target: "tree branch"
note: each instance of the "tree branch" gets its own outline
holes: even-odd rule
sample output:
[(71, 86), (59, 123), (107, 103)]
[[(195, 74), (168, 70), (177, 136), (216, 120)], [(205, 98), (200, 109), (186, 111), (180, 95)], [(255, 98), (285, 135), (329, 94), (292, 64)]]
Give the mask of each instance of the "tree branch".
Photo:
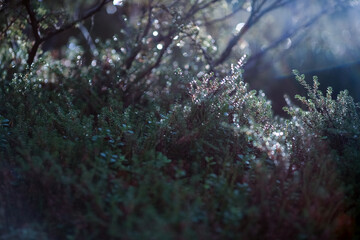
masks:
[(292, 37), (298, 33), (301, 29), (305, 29), (311, 26), (312, 25), (319, 19), (329, 11), (331, 9), (323, 9), (323, 10), (306, 22), (296, 27), (290, 32), (288, 32), (284, 34), (279, 38), (268, 46), (259, 52), (254, 55), (251, 56), (246, 63), (247, 64), (249, 64), (255, 60), (262, 57), (263, 56), (270, 50), (275, 48), (285, 40), (288, 38)]
[(153, 7), (151, 5), (152, 1), (149, 2), (148, 14), (148, 18), (146, 26), (143, 32), (139, 38), (140, 39), (137, 39), (138, 46), (134, 48), (131, 52), (130, 56), (126, 59), (125, 64), (126, 69), (130, 69), (138, 53), (141, 51), (142, 47), (142, 38), (143, 38), (148, 35), (149, 32), (151, 28), (152, 22), (152, 11)]
[(90, 48), (91, 51), (94, 56), (95, 56), (96, 52), (97, 54), (97, 49), (91, 36), (88, 30), (84, 25), (83, 23), (79, 23), (79, 28), (85, 39)]
[(215, 67), (223, 63), (230, 55), (230, 52), (231, 54), (233, 48), (244, 35), (251, 27), (252, 25), (248, 18), (248, 20), (239, 32), (231, 38), (226, 47), (223, 51), (218, 59), (214, 61), (213, 65)]
[(245, 24), (241, 30), (235, 35), (231, 38), (226, 47), (220, 55), (220, 57), (214, 62), (214, 66), (217, 66), (221, 64), (227, 59), (228, 59), (232, 51), (232, 50), (238, 42), (251, 27), (252, 27), (266, 14), (291, 2), (293, 0), (287, 0), (281, 1), (283, 0), (276, 1), (272, 4), (269, 5), (269, 6), (262, 10), (262, 9), (267, 1), (265, 0), (261, 1), (256, 7), (257, 1), (258, 0), (253, 0), (252, 3), (252, 8), (251, 13)]
[(39, 29), (39, 24), (38, 20), (37, 20), (34, 12), (31, 7), (30, 2), (30, 0), (23, 0), (22, 2), (26, 8), (28, 14), (30, 19), (30, 22), (34, 36), (35, 40), (35, 42), (29, 52), (27, 63), (30, 66), (33, 62), (37, 53), (38, 49), (42, 43), (51, 38), (67, 30), (72, 28), (77, 24), (89, 18), (102, 9), (103, 6), (108, 3), (112, 1), (110, 0), (103, 0), (92, 8), (83, 16), (77, 19), (70, 23), (65, 25), (58, 29), (48, 33), (43, 37), (40, 36)]
[(171, 44), (172, 42), (172, 37), (170, 33), (166, 39), (165, 39), (163, 48), (161, 50), (157, 58), (157, 59), (154, 63), (149, 66), (142, 72), (137, 76), (134, 82), (137, 82), (142, 79), (146, 76), (150, 74), (153, 69), (159, 66), (164, 55), (166, 51)]
[(43, 41), (45, 41), (54, 36), (69, 29), (73, 27), (80, 22), (81, 22), (89, 18), (101, 10), (103, 6), (112, 1), (110, 0), (102, 0), (101, 2), (88, 11), (85, 15), (74, 21), (62, 27), (47, 34), (43, 39)]
[(27, 12), (29, 16), (29, 22), (31, 25), (32, 30), (34, 38), (35, 38), (35, 42), (37, 42), (41, 40), (40, 34), (39, 31), (39, 23), (37, 19), (36, 18), (35, 13), (31, 8), (30, 4), (30, 0), (23, 0), (22, 2), (25, 7)]
[(242, 6), (237, 8), (236, 9), (227, 15), (224, 16), (219, 18), (210, 20), (205, 22), (203, 25), (208, 26), (227, 20), (227, 19), (232, 17), (240, 11), (242, 10), (246, 11), (245, 10)]
[(16, 21), (18, 19), (14, 18), (9, 22), (11, 23), (8, 23), (4, 30), (3, 29), (0, 33), (0, 40), (2, 40), (3, 36), (6, 37), (6, 33), (9, 29)]

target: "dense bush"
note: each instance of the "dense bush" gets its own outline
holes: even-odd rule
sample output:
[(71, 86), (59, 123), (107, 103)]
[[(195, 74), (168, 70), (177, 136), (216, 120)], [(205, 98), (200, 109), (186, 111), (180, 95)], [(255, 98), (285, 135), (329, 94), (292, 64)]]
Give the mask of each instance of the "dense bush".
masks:
[[(13, 75), (11, 81), (2, 80), (0, 99), (1, 131), (1, 213), (0, 231), (4, 239), (196, 239), (232, 239), (236, 238), (255, 239), (340, 239), (352, 237), (359, 217), (358, 195), (359, 155), (359, 108), (345, 92), (339, 94), (337, 100), (332, 99), (330, 87), (325, 97), (318, 89), (318, 81), (314, 78), (314, 88), (308, 86), (303, 77), (297, 74), (297, 79), (309, 90), (309, 99), (297, 97), (308, 109), (304, 110), (291, 104), (287, 110), (293, 118), (286, 120), (272, 116), (271, 104), (261, 92), (250, 91), (242, 79), (241, 63), (232, 69), (232, 74), (220, 80), (210, 74), (193, 80), (178, 70), (173, 75), (173, 82), (185, 86), (189, 91), (179, 95), (170, 88), (163, 90), (161, 99), (152, 98), (158, 89), (150, 89), (139, 104), (124, 104), (125, 91), (118, 87), (121, 79), (107, 77), (105, 87), (87, 79), (102, 77), (102, 66), (89, 66), (76, 64), (76, 57), (72, 67), (65, 68), (59, 63), (48, 64), (40, 62), (25, 72)], [(52, 82), (44, 82), (51, 76)]]

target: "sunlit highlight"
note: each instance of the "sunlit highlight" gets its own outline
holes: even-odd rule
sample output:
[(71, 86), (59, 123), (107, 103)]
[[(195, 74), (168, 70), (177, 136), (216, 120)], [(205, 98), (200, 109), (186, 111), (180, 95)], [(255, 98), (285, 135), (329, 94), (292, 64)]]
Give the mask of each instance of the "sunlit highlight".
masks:
[(123, 4), (123, 0), (113, 0), (113, 5), (120, 6), (124, 5)]

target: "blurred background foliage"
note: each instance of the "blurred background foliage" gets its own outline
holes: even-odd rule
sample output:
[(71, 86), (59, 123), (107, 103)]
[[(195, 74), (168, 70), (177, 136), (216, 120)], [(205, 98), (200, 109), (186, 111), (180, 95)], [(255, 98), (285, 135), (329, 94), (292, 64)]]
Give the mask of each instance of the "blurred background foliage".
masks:
[[(133, 58), (145, 62), (152, 58), (156, 62), (155, 56), (149, 56), (144, 52), (154, 48), (161, 56), (161, 65), (198, 73), (214, 71), (223, 76), (225, 70), (245, 54), (249, 58), (245, 66), (245, 80), (254, 89), (262, 89), (274, 103), (274, 109), (277, 114), (283, 114), (281, 109), (285, 104), (283, 97), (285, 93), (291, 96), (300, 91), (292, 79), (291, 72), (294, 69), (327, 79), (323, 86), (332, 85), (336, 93), (347, 88), (357, 101), (360, 89), (357, 79), (359, 72), (359, 29), (360, 19), (358, 15), (359, 7), (355, 0), (341, 1), (337, 0), (325, 1), (270, 0), (240, 1), (221, 0), (209, 1), (122, 1), (115, 2), (106, 1), (95, 3), (91, 1), (62, 1), (57, 3), (45, 1), (30, 1), (37, 10), (36, 15), (40, 25), (38, 31), (43, 39), (41, 49), (57, 58), (61, 58), (67, 48), (71, 47), (70, 39), (76, 39), (77, 44), (85, 50), (84, 60), (90, 62), (97, 56), (97, 48), (113, 37), (119, 39), (120, 46), (115, 49), (116, 53), (128, 58), (128, 62), (124, 63), (128, 69)], [(26, 15), (20, 1), (8, 1), (2, 0), (2, 43), (8, 42), (14, 53), (22, 45), (16, 44), (12, 38), (7, 36), (13, 31), (13, 36), (24, 37), (24, 35), (16, 31), (23, 29), (31, 39), (35, 38), (30, 22), (24, 22)], [(99, 5), (104, 5), (84, 21), (72, 23), (90, 13)], [(72, 27), (53, 36), (51, 33), (69, 25)], [(151, 7), (151, 25), (147, 28), (150, 5)], [(130, 54), (129, 49), (137, 49)], [(140, 36), (138, 30), (144, 30)], [(24, 44), (31, 45), (30, 40)], [(27, 52), (32, 48), (28, 45)]]

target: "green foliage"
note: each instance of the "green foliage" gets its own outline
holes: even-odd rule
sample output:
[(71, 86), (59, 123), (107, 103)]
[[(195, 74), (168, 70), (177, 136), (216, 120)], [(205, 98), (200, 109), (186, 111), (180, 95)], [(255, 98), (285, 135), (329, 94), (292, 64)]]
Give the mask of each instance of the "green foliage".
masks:
[[(195, 66), (175, 70), (171, 57), (165, 58), (165, 63), (154, 66), (161, 51), (151, 40), (137, 49), (133, 32), (138, 33), (133, 22), (129, 22), (125, 31), (109, 40), (97, 44), (97, 52), (90, 59), (76, 40), (70, 40), (68, 49), (61, 51), (62, 57), (56, 59), (47, 52), (30, 66), (25, 63), (27, 44), (22, 37), (18, 39), (19, 52), (0, 45), (0, 84), (0, 228), (0, 238), (5, 239), (335, 239), (348, 239), (360, 236), (354, 229), (360, 223), (359, 188), (360, 176), (359, 108), (345, 90), (333, 100), (331, 87), (325, 94), (318, 90), (319, 82), (315, 77), (313, 88), (296, 72), (296, 78), (308, 91), (308, 98), (296, 96), (307, 109), (300, 108), (290, 103), (286, 110), (292, 119), (282, 119), (273, 115), (270, 103), (263, 92), (250, 90), (242, 77), (242, 60), (230, 70), (230, 74), (224, 78), (198, 71), (206, 63), (203, 55)], [(178, 2), (178, 8), (166, 8), (170, 15), (162, 16), (157, 12), (162, 30), (175, 40), (174, 44), (182, 45), (185, 38), (190, 36), (195, 43), (211, 50), (211, 40), (203, 36), (192, 22), (181, 19), (175, 23), (176, 29), (164, 21), (189, 7)], [(21, 31), (23, 18), (13, 22), (12, 29)], [(37, 7), (36, 17), (46, 16), (46, 8)], [(38, 1), (31, 1), (38, 6), (48, 6)], [(237, 8), (236, 2), (232, 1), (232, 7)]]
[[(332, 88), (328, 87), (325, 95), (318, 89), (320, 84), (315, 76), (313, 80), (313, 88), (305, 81), (305, 76), (295, 71), (296, 79), (307, 89), (309, 98), (302, 97), (297, 94), (296, 98), (307, 107), (307, 111), (294, 107), (290, 109), (288, 108), (285, 109), (291, 116), (300, 118), (308, 128), (317, 133), (324, 135), (324, 137), (331, 137), (342, 136), (345, 140), (356, 139), (360, 129), (359, 105), (354, 103), (353, 99), (346, 90), (339, 93), (336, 100), (332, 98)], [(343, 142), (339, 142), (341, 145)]]
[(296, 95), (296, 98), (306, 107), (306, 111), (289, 103), (290, 107), (285, 109), (292, 117), (292, 126), (296, 128), (296, 131), (302, 131), (312, 135), (312, 139), (323, 142), (323, 144), (328, 146), (335, 152), (335, 156), (332, 157), (338, 168), (339, 173), (343, 182), (349, 208), (351, 215), (355, 217), (358, 224), (360, 217), (360, 207), (358, 199), (360, 195), (359, 188), (360, 164), (359, 160), (360, 148), (360, 142), (359, 138), (360, 130), (360, 107), (358, 103), (354, 103), (353, 99), (346, 90), (339, 93), (335, 100), (332, 96), (332, 88), (328, 87), (325, 95), (318, 89), (319, 85), (318, 79), (314, 76), (312, 88), (305, 80), (305, 76), (295, 72), (296, 79), (308, 90), (308, 98)]
[[(345, 236), (352, 226), (342, 222), (343, 215), (352, 220), (357, 208), (345, 215), (343, 210), (357, 194), (347, 191), (348, 200), (344, 200), (341, 185), (335, 165), (338, 156), (325, 147), (334, 141), (330, 136), (324, 140), (325, 133), (337, 134), (357, 129), (345, 127), (337, 132), (321, 130), (327, 119), (320, 116), (318, 110), (312, 118), (304, 110), (293, 110), (297, 118), (287, 121), (273, 117), (270, 103), (263, 94), (250, 91), (242, 79), (241, 63), (232, 69), (232, 74), (220, 80), (211, 75), (204, 75), (201, 79), (189, 80), (181, 70), (172, 75), (173, 81), (188, 86), (188, 93), (171, 98), (173, 88), (167, 88), (161, 101), (152, 97), (157, 88), (150, 88), (140, 104), (124, 104), (124, 90), (116, 87), (122, 80), (101, 75), (103, 66), (87, 66), (77, 64), (77, 54), (69, 55), (70, 66), (66, 68), (58, 62), (47, 64), (40, 62), (26, 73), (14, 74), (12, 80), (2, 85), (0, 99), (5, 104), (0, 106), (1, 122), (1, 155), (3, 160), (1, 170), (2, 193), (0, 198), (2, 219), (8, 220), (0, 223), (1, 236), (19, 236), (26, 230), (43, 239), (97, 239), (101, 238), (124, 239), (173, 239), (180, 236), (186, 239), (238, 238), (257, 239), (261, 236), (266, 239), (313, 238), (335, 239), (339, 236)], [(349, 97), (341, 94), (349, 100), (329, 101), (336, 110), (336, 104), (347, 104), (350, 110), (352, 105)], [(357, 152), (345, 150), (341, 158), (356, 157)], [(317, 121), (316, 131), (306, 126), (308, 120)], [(101, 83), (110, 84), (105, 88), (92, 80), (100, 78)], [(21, 227), (30, 222), (29, 229)], [(342, 114), (354, 115), (343, 110)], [(294, 130), (293, 126), (303, 126)]]

